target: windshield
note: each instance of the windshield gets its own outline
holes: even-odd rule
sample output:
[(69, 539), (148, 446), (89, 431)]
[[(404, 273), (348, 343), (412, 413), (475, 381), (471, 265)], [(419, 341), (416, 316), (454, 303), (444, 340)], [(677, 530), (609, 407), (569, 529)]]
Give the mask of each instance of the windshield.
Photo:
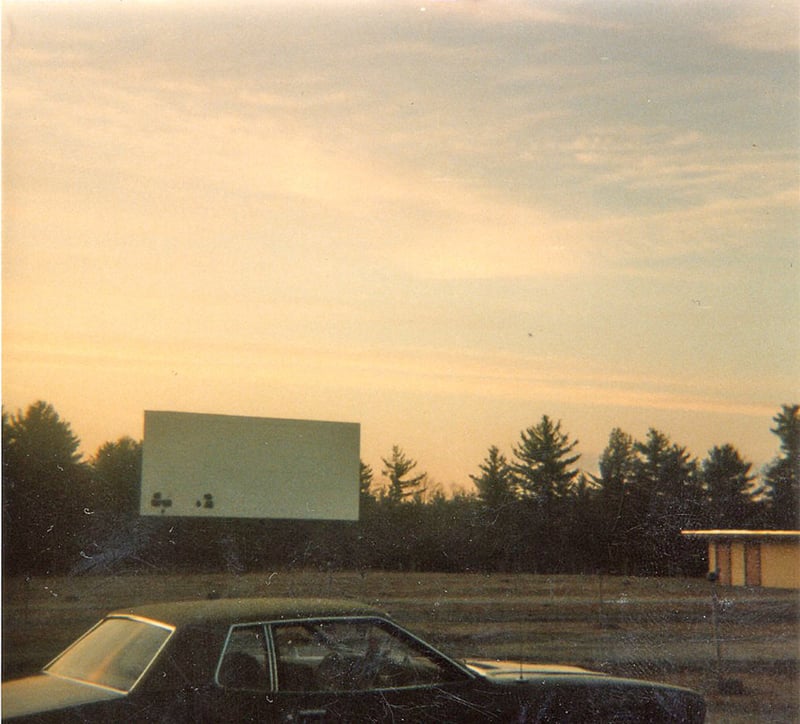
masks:
[(158, 653), (172, 632), (173, 628), (151, 622), (137, 619), (112, 617), (103, 620), (46, 667), (46, 673), (112, 688), (126, 692), (131, 690)]

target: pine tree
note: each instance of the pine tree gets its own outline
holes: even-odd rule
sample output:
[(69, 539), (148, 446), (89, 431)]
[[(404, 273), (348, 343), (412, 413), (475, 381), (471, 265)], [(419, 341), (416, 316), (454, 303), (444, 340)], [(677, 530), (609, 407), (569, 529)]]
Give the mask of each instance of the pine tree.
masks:
[(641, 535), (640, 540), (638, 573), (660, 574), (693, 573), (698, 565), (696, 546), (681, 536), (681, 530), (696, 528), (702, 506), (702, 494), (697, 473), (697, 463), (684, 448), (671, 442), (668, 436), (651, 428), (645, 441), (636, 443), (635, 448), (638, 455), (632, 490), (637, 529)]
[(399, 446), (395, 445), (392, 449), (392, 454), (390, 458), (382, 458), (384, 466), (381, 474), (389, 480), (388, 488), (385, 493), (385, 498), (392, 503), (399, 503), (413, 497), (420, 497), (425, 490), (423, 484), (427, 479), (427, 475), (423, 473), (407, 477), (417, 467), (417, 461), (409, 458)]
[(702, 526), (712, 528), (744, 528), (749, 524), (755, 508), (752, 497), (752, 484), (756, 476), (750, 473), (753, 464), (742, 459), (738, 451), (730, 443), (722, 446), (716, 446), (710, 450), (707, 458), (702, 462), (701, 471), (702, 488), (705, 496)]
[(580, 458), (580, 454), (570, 455), (579, 441), (570, 441), (567, 435), (561, 431), (561, 421), (555, 423), (544, 414), (539, 424), (530, 427), (521, 433), (520, 442), (514, 449), (516, 461), (511, 467), (517, 478), (517, 482), (522, 496), (539, 502), (547, 509), (556, 501), (566, 499), (570, 494), (572, 484), (579, 471), (571, 467)]
[(780, 439), (781, 455), (769, 466), (765, 474), (764, 487), (768, 497), (768, 513), (770, 525), (775, 528), (794, 530), (800, 527), (800, 445), (800, 405), (790, 405), (784, 404), (780, 412), (773, 417), (776, 426), (770, 430)]
[(489, 448), (487, 456), (480, 466), (481, 476), (470, 475), (478, 490), (478, 497), (488, 509), (495, 511), (507, 505), (515, 499), (513, 474), (506, 458), (494, 444)]
[(599, 460), (599, 476), (592, 476), (596, 488), (592, 500), (594, 533), (596, 537), (598, 562), (603, 570), (626, 573), (632, 570), (633, 555), (641, 529), (637, 522), (638, 513), (635, 500), (631, 497), (637, 461), (633, 437), (616, 427), (610, 434), (608, 443)]
[(78, 531), (82, 521), (84, 508), (90, 508), (91, 502), (87, 481), (88, 470), (78, 451), (80, 441), (72, 432), (70, 425), (61, 419), (53, 407), (42, 400), (30, 405), (24, 414), (20, 411), (15, 415), (3, 414), (3, 560), (5, 573), (54, 573), (70, 565), (77, 557), (80, 546)]

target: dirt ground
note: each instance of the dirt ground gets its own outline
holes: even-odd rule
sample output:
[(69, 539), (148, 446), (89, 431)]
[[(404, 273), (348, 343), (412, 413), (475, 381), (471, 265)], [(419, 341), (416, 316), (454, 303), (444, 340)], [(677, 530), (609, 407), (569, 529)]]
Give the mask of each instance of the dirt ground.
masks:
[(455, 657), (475, 656), (581, 665), (611, 673), (661, 680), (694, 688), (706, 696), (709, 706), (708, 722), (800, 722), (800, 597), (793, 591), (723, 587), (718, 588), (718, 624), (715, 637), (710, 583), (694, 579), (644, 579), (619, 577), (401, 573), (330, 571), (272, 571), (259, 574), (171, 575), (159, 573), (6, 580), (3, 584), (2, 672), (4, 680), (34, 672), (108, 610), (153, 601), (219, 597), (286, 596), (350, 597), (379, 606), (404, 625)]

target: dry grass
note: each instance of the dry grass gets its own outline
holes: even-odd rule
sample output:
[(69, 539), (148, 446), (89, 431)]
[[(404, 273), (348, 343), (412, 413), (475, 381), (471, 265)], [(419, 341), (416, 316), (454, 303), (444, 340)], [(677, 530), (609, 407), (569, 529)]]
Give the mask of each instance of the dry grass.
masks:
[[(204, 598), (211, 594), (223, 596), (306, 596), (351, 597), (380, 606), (402, 623), (456, 657), (470, 655), (577, 664), (619, 674), (658, 679), (695, 688), (707, 695), (710, 722), (800, 722), (798, 671), (800, 604), (796, 592), (731, 588), (720, 589), (720, 636), (722, 671), (717, 668), (709, 583), (701, 580), (608, 577), (357, 572), (275, 571), (248, 575), (195, 575), (137, 574), (5, 581), (3, 589), (3, 678), (33, 672), (108, 610), (151, 601)], [(719, 683), (736, 685), (737, 693), (721, 693)]]

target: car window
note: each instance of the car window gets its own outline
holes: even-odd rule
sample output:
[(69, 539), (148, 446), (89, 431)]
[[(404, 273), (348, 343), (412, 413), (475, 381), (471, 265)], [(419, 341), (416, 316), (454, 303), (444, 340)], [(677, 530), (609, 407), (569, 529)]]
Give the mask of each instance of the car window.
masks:
[(173, 628), (138, 619), (111, 617), (102, 621), (44, 669), (51, 675), (79, 680), (127, 692), (133, 687), (156, 656), (172, 632)]
[(270, 684), (266, 641), (263, 625), (250, 625), (248, 626), (236, 626), (231, 631), (218, 667), (217, 680), (222, 687), (238, 689), (268, 689)]
[(350, 620), (331, 620), (325, 621), (279, 624), (272, 626), (277, 668), (278, 689), (284, 691), (331, 691), (380, 689), (439, 684), (464, 677), (453, 665), (418, 641), (404, 634), (399, 630), (376, 621)]

